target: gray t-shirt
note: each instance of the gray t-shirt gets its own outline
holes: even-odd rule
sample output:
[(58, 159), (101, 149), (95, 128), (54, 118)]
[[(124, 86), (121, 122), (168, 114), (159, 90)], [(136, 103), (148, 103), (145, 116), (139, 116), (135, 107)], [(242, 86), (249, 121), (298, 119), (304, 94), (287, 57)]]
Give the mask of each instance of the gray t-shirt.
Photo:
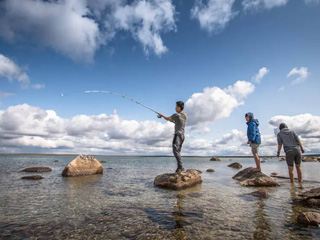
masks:
[(187, 117), (186, 113), (176, 113), (172, 115), (171, 118), (175, 124), (175, 134), (184, 134), (185, 132), (185, 126), (187, 118)]
[(278, 145), (282, 145), (283, 144), (285, 152), (291, 149), (299, 149), (298, 144), (299, 140), (300, 141), (298, 136), (297, 136), (295, 132), (287, 128), (283, 128), (278, 134), (277, 137)]

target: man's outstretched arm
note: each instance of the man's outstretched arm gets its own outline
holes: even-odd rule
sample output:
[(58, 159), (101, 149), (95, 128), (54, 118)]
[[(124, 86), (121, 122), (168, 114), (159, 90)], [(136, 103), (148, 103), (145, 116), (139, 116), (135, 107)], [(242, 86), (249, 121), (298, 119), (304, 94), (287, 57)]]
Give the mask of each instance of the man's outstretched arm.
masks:
[(172, 118), (170, 117), (168, 117), (162, 114), (159, 114), (158, 117), (161, 118), (161, 117), (168, 121), (173, 122)]
[(302, 153), (304, 153), (305, 152), (303, 147), (300, 141), (298, 141), (297, 144), (298, 144), (300, 148)]

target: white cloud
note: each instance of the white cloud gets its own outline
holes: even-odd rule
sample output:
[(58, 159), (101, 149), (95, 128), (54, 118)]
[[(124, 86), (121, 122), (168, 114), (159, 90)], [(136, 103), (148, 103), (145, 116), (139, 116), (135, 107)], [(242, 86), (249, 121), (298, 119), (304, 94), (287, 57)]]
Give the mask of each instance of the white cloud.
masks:
[(305, 138), (320, 138), (320, 116), (315, 116), (311, 114), (299, 114), (301, 115), (291, 116), (285, 116), (281, 115), (272, 117), (269, 122), (270, 126), (271, 125), (276, 129), (278, 129), (279, 125), (283, 122), (287, 124), (289, 128), (293, 130), (299, 135), (300, 135)]
[(159, 56), (167, 51), (167, 47), (164, 45), (160, 34), (164, 32), (172, 31), (176, 29), (175, 21), (174, 17), (175, 13), (175, 7), (170, 0), (136, 0), (132, 1), (118, 0), (61, 0), (57, 1), (27, 0), (22, 1), (18, 0), (4, 0), (0, 5), (3, 13), (0, 17), (0, 37), (10, 42), (26, 42), (26, 40), (30, 40), (45, 47), (49, 47), (67, 56), (72, 59), (79, 61), (92, 62), (94, 57), (95, 52), (99, 49), (101, 45), (105, 45), (113, 39), (116, 33), (122, 30), (131, 32), (132, 36), (141, 43), (146, 53), (153, 52)]
[(1, 54), (0, 55), (0, 77), (6, 78), (10, 81), (16, 80), (20, 82), (25, 85), (27, 85), (30, 83), (28, 75), (22, 71), (22, 69), (10, 59), (5, 56)]
[(289, 0), (243, 0), (242, 3), (244, 9), (247, 10), (251, 10), (263, 8), (270, 9), (275, 7), (279, 7), (285, 5), (286, 5)]
[(195, 93), (186, 101), (185, 106), (186, 111), (188, 114), (188, 122), (187, 122), (189, 126), (212, 122), (225, 118), (229, 117), (233, 110), (238, 106), (244, 104), (242, 100), (254, 91), (254, 85), (249, 82), (241, 81), (237, 81), (234, 85), (230, 86), (225, 89), (221, 89), (218, 87), (211, 87), (205, 88), (202, 93)]
[(150, 50), (154, 51), (156, 55), (161, 55), (167, 51), (167, 47), (163, 43), (162, 39), (159, 34), (162, 32), (171, 31), (176, 29), (175, 21), (174, 17), (175, 13), (175, 8), (170, 1), (166, 0), (155, 0), (153, 1), (136, 1), (129, 5), (122, 6), (117, 8), (113, 15), (116, 23), (116, 28), (130, 31), (135, 39), (142, 43), (145, 51), (148, 55)]
[(224, 28), (225, 28), (229, 21), (230, 21), (237, 15), (232, 9), (235, 0), (208, 0), (207, 5), (201, 0), (196, 0), (194, 5), (191, 11), (191, 17), (199, 21), (201, 27), (209, 32), (218, 32)]
[(227, 144), (231, 141), (238, 141), (244, 143), (248, 142), (247, 141), (246, 137), (247, 139), (246, 133), (243, 132), (236, 129), (233, 129), (231, 132), (231, 133), (224, 134), (222, 138), (216, 141), (216, 144), (220, 144), (223, 145)]
[[(173, 130), (173, 123), (168, 123), (163, 124), (156, 121), (146, 121), (140, 122), (132, 120), (130, 121), (121, 119), (117, 114), (109, 115), (104, 114), (88, 116), (86, 115), (77, 115), (70, 119), (65, 119), (58, 116), (54, 110), (46, 110), (26, 104), (21, 105), (12, 106), (5, 110), (0, 112), (0, 146), (8, 148), (34, 147), (52, 149), (68, 149), (71, 151), (84, 151), (88, 152), (92, 151), (126, 153), (130, 152), (143, 153), (143, 151), (169, 151)], [(161, 146), (161, 142), (166, 142), (166, 145)]]
[(280, 92), (284, 90), (285, 88), (286, 87), (282, 86), (277, 90)]
[(302, 67), (299, 69), (295, 67), (295, 68), (292, 69), (287, 75), (287, 77), (296, 76), (298, 76), (290, 83), (293, 85), (300, 84), (298, 83), (303, 83), (307, 78), (309, 74), (308, 69), (309, 68), (303, 67)]
[[(27, 88), (28, 86), (29, 88), (31, 83), (28, 75), (15, 63), (10, 59), (4, 55), (0, 54), (0, 78), (4, 78), (8, 79), (11, 82), (15, 80), (16, 80), (21, 83), (21, 86)], [(35, 89), (40, 89), (45, 87), (44, 84), (35, 84), (30, 86)]]
[(252, 78), (253, 81), (257, 83), (260, 83), (262, 79), (269, 71), (270, 70), (265, 67), (261, 67), (263, 68), (260, 68), (257, 74), (253, 77)]

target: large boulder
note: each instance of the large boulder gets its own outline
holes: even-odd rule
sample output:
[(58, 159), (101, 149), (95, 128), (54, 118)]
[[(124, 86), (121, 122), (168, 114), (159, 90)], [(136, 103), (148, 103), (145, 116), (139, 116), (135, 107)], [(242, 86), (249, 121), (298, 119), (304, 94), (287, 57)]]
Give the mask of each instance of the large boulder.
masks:
[(228, 165), (228, 167), (237, 168), (238, 169), (242, 168), (242, 165), (240, 163), (236, 162), (234, 163), (232, 163)]
[(297, 219), (298, 223), (305, 225), (308, 225), (319, 226), (320, 222), (320, 214), (316, 212), (307, 212), (305, 213), (301, 213), (298, 217)]
[(249, 186), (266, 187), (270, 187), (279, 186), (279, 185), (276, 180), (273, 179), (265, 174), (261, 172), (255, 172), (252, 167), (249, 167), (237, 173), (233, 178), (233, 179), (238, 180), (240, 185), (245, 186)]
[(165, 188), (176, 190), (184, 189), (190, 187), (191, 187), (202, 182), (201, 176), (198, 170), (192, 169), (188, 169), (188, 170), (178, 173), (168, 173), (157, 176), (154, 181), (155, 186)]
[(26, 168), (21, 171), (23, 172), (48, 172), (52, 171), (52, 169), (48, 167), (28, 167), (30, 168)]
[(213, 157), (209, 160), (212, 161), (220, 161), (220, 159), (216, 157)]
[(301, 194), (299, 194), (299, 197), (294, 200), (296, 201), (303, 204), (310, 206), (316, 207), (320, 207), (320, 188), (315, 188), (308, 191), (304, 192)]
[(96, 159), (90, 156), (84, 155), (80, 155), (68, 164), (65, 168), (62, 173), (62, 176), (67, 177), (79, 176), (83, 175), (87, 175), (102, 174), (103, 172), (103, 168), (100, 162)]

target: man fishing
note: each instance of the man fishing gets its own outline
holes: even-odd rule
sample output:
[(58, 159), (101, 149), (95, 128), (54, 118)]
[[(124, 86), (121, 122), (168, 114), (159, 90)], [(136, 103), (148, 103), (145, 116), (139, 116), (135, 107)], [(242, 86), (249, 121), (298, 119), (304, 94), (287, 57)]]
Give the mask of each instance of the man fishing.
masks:
[(184, 171), (184, 169), (182, 165), (181, 152), (182, 145), (184, 141), (185, 137), (184, 138), (186, 119), (187, 121), (187, 115), (183, 111), (184, 107), (184, 103), (182, 101), (178, 101), (177, 103), (176, 101), (176, 108), (175, 106), (176, 113), (174, 114), (170, 117), (164, 116), (166, 115), (160, 114), (157, 116), (160, 118), (164, 118), (165, 120), (173, 122), (175, 125), (175, 130), (172, 144), (173, 152), (174, 155), (177, 161), (177, 166), (176, 173), (180, 173), (180, 172)]

